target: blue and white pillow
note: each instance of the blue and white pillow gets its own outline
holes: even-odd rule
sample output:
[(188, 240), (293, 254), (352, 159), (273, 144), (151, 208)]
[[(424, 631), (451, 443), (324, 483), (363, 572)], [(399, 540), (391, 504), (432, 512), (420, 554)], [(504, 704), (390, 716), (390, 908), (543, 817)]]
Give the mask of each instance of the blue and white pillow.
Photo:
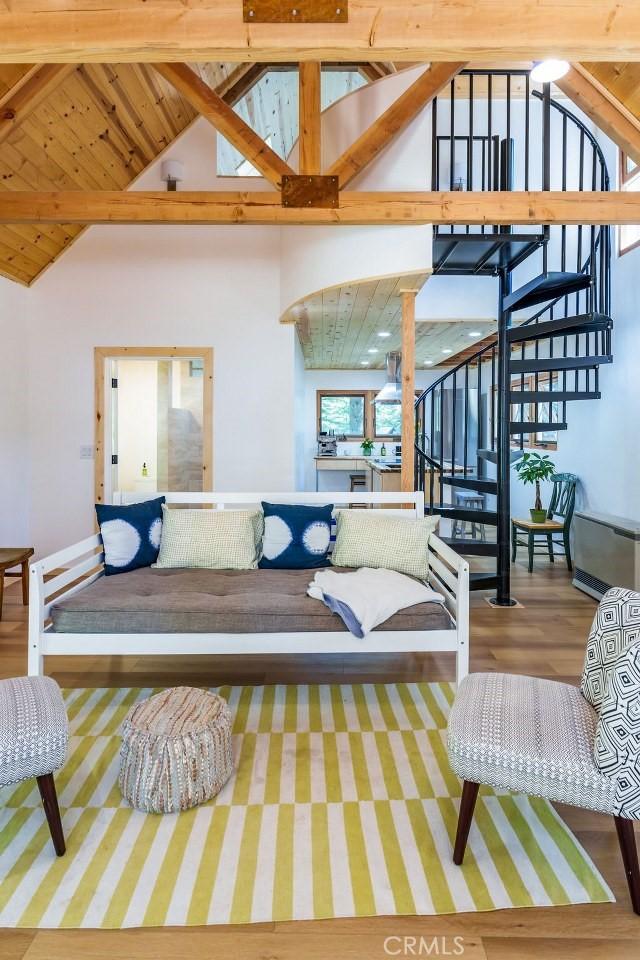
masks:
[(162, 505), (165, 501), (165, 496), (135, 504), (120, 506), (97, 504), (95, 508), (103, 542), (105, 555), (104, 568), (106, 575), (120, 574), (151, 565), (157, 560), (162, 532)]
[(258, 567), (274, 569), (304, 569), (328, 566), (333, 504), (317, 507), (302, 505), (282, 505), (263, 502), (264, 522), (263, 555)]

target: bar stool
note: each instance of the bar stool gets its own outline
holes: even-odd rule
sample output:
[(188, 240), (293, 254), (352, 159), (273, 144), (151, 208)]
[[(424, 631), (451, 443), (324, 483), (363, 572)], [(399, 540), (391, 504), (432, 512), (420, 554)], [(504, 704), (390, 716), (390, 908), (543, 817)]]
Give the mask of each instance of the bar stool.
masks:
[[(366, 478), (365, 474), (358, 473), (360, 474), (350, 474), (350, 492), (366, 492)], [(367, 505), (359, 503), (349, 505), (351, 509), (362, 508), (366, 509)]]
[[(476, 529), (478, 529), (480, 534), (479, 539), (484, 542), (486, 539), (485, 524), (480, 522), (455, 519), (452, 529), (452, 538), (466, 539), (470, 532), (470, 539), (476, 539)], [(484, 495), (475, 493), (470, 493), (462, 491), (456, 491), (455, 496), (455, 506), (463, 509), (472, 510), (483, 510), (485, 506), (485, 500)]]

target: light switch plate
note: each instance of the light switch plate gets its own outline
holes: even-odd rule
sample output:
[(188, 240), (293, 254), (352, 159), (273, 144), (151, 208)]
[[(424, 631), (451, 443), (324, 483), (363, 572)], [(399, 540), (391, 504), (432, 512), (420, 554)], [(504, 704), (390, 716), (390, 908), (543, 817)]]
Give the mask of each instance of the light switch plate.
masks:
[(94, 448), (92, 444), (88, 444), (86, 445), (80, 445), (80, 459), (94, 459)]

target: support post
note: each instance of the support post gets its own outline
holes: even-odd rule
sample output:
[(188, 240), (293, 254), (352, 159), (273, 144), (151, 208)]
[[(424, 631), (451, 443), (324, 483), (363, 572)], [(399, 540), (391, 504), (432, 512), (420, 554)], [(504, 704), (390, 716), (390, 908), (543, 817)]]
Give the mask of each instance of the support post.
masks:
[(402, 357), (401, 365), (402, 377), (402, 430), (401, 491), (406, 492), (414, 491), (415, 475), (415, 305), (416, 291), (402, 291), (401, 345)]
[(299, 63), (299, 174), (306, 174), (317, 175), (321, 173), (321, 66), (320, 62), (309, 61)]
[(512, 606), (514, 601), (510, 598), (510, 470), (511, 466), (510, 449), (510, 346), (507, 336), (510, 320), (510, 311), (504, 309), (504, 299), (511, 291), (511, 273), (504, 267), (500, 272), (499, 279), (498, 356), (498, 397), (497, 401), (498, 417), (497, 458), (497, 573), (498, 581), (496, 597), (491, 602), (498, 606)]

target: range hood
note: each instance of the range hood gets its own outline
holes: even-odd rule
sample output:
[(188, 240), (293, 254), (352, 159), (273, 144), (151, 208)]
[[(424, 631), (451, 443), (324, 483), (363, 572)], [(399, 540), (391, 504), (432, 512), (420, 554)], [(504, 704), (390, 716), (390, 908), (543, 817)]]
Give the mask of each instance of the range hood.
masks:
[(401, 402), (402, 396), (401, 369), (401, 354), (398, 352), (389, 352), (386, 356), (387, 382), (375, 397), (374, 402)]

